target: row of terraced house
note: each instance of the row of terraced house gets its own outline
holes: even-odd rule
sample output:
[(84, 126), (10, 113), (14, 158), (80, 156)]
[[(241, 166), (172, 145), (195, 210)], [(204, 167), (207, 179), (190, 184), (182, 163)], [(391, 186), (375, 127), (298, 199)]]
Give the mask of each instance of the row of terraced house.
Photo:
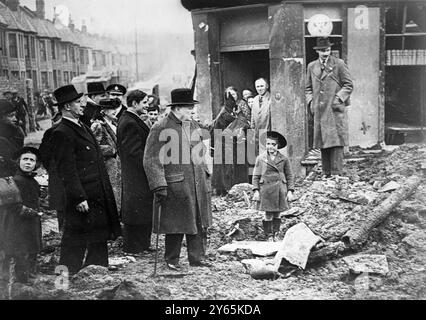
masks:
[(81, 30), (76, 29), (71, 19), (69, 25), (65, 26), (55, 19), (51, 21), (45, 18), (45, 5), (44, 0), (36, 0), (36, 10), (34, 11), (25, 6), (21, 6), (19, 0), (0, 0), (0, 76), (9, 79), (32, 79), (33, 91), (40, 91), (44, 89), (52, 90), (60, 86), (71, 83), (72, 79), (81, 75), (92, 75), (100, 77), (106, 75), (114, 80), (127, 84), (129, 80), (132, 55), (126, 52), (126, 46), (108, 38), (86, 32), (88, 28), (83, 24)]

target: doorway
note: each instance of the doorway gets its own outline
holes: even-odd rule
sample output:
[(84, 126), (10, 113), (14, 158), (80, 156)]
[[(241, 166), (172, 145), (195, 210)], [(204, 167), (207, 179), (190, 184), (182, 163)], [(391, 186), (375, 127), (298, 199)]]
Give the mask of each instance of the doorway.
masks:
[(242, 90), (247, 89), (251, 90), (255, 96), (257, 94), (254, 87), (254, 82), (259, 78), (265, 78), (269, 82), (270, 73), (269, 54), (269, 50), (255, 50), (251, 51), (225, 52), (221, 54), (221, 85), (222, 101), (225, 99), (223, 94), (226, 87), (231, 86), (236, 87), (241, 98)]

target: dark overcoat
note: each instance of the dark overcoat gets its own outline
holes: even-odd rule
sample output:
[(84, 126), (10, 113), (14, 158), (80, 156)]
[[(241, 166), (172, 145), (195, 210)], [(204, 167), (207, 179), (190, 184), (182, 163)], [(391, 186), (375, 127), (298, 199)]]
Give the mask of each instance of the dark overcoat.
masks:
[[(345, 106), (349, 105), (349, 99), (353, 89), (353, 85), (349, 71), (347, 66), (343, 60), (330, 56), (323, 71), (319, 59), (310, 63), (307, 68), (306, 95), (306, 102), (314, 116), (314, 148), (319, 148), (323, 149), (328, 148), (348, 145), (348, 126), (346, 110)], [(343, 103), (335, 104), (333, 103), (337, 95)]]
[(25, 137), (24, 133), (20, 127), (6, 122), (0, 121), (0, 137), (2, 138), (0, 142), (1, 143), (0, 150), (0, 177), (10, 176), (14, 175), (16, 171), (16, 167), (13, 161), (13, 156), (19, 149), (23, 147)]
[(144, 168), (144, 152), (146, 147), (146, 143), (150, 130), (144, 121), (139, 118), (136, 114), (129, 111), (125, 111), (119, 120), (117, 131), (117, 144), (121, 162), (122, 196), (122, 202), (121, 215), (123, 223), (131, 225), (143, 225), (152, 224), (152, 207), (153, 195), (149, 187), (148, 180)]
[(259, 190), (260, 194), (260, 205), (259, 210), (270, 212), (281, 212), (289, 209), (287, 198), (287, 190), (294, 190), (294, 179), (290, 165), (289, 159), (285, 156), (278, 152), (274, 160), (273, 160), (268, 156), (267, 152), (264, 152), (257, 157), (255, 167), (253, 173), (253, 178), (252, 183), (255, 190)]
[[(159, 232), (166, 234), (196, 234), (202, 231), (197, 229), (197, 215), (200, 219), (203, 229), (209, 228), (212, 222), (210, 185), (208, 179), (209, 172), (204, 160), (206, 149), (202, 141), (203, 134), (197, 122), (193, 121), (182, 122), (171, 111), (168, 116), (154, 124), (149, 135), (144, 156), (144, 165), (151, 190), (167, 187), (167, 197), (161, 208)], [(158, 228), (154, 222), (154, 232)]]
[(57, 124), (45, 131), (39, 149), (40, 154), (42, 163), (48, 172), (49, 176), (48, 182), (49, 202), (49, 207), (53, 210), (63, 211), (65, 204), (65, 196), (63, 186), (61, 181), (58, 175), (56, 165), (53, 156), (55, 152), (52, 147), (52, 134), (55, 129), (58, 125)]
[[(71, 242), (78, 244), (90, 242), (101, 242), (114, 239), (121, 234), (116, 204), (108, 175), (105, 168), (102, 153), (96, 140), (89, 127), (84, 125), (81, 127), (69, 120), (63, 118), (52, 134), (52, 147), (55, 152), (54, 157), (58, 174), (62, 182), (65, 192), (66, 203), (65, 207), (64, 238), (69, 238)], [(76, 211), (76, 206), (84, 201), (88, 201), (90, 213), (83, 213)]]
[(20, 192), (23, 206), (34, 210), (26, 210), (22, 211), (20, 206), (7, 211), (5, 219), (5, 235), (4, 250), (6, 254), (15, 256), (38, 253), (41, 248), (42, 240), (41, 222), (40, 218), (37, 214), (39, 207), (39, 201), (40, 189), (39, 185), (35, 179), (33, 174), (29, 175), (24, 173), (19, 169), (14, 178), (13, 178)]

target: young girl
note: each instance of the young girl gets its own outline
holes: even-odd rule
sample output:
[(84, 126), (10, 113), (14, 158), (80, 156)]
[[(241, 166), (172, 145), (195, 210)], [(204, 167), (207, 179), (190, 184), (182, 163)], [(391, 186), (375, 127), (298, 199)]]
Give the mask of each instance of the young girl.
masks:
[(257, 157), (253, 175), (252, 183), (254, 187), (254, 193), (253, 200), (260, 201), (259, 210), (264, 211), (265, 215), (263, 223), (264, 230), (268, 241), (277, 241), (281, 223), (280, 213), (289, 209), (288, 201), (293, 201), (294, 184), (294, 180), (290, 165), (289, 159), (278, 151), (287, 145), (287, 141), (280, 133), (273, 131), (268, 131), (266, 141), (266, 151)]
[[(41, 248), (41, 222), (40, 218), (42, 214), (38, 211), (39, 207), (39, 200), (40, 186), (34, 178), (36, 174), (35, 171), (38, 167), (40, 157), (37, 149), (30, 147), (24, 147), (17, 152), (16, 157), (18, 165), (18, 170), (13, 178), (21, 194), (22, 202), (23, 206), (9, 212), (5, 232), (5, 254), (13, 258), (15, 267), (11, 272), (10, 279), (17, 282), (26, 283), (30, 275), (35, 276), (37, 255)], [(12, 278), (13, 274), (16, 277)]]

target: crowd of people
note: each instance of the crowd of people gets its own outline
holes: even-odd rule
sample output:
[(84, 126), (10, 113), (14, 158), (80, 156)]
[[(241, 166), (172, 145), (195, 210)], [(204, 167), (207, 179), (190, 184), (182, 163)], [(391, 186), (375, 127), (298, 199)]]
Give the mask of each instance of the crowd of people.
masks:
[[(211, 167), (207, 159), (219, 151), (205, 142), (224, 138), (216, 136), (218, 130), (233, 137), (232, 150), (226, 150), (230, 145), (222, 144), (222, 157), (238, 151), (237, 144), (255, 143), (256, 157), (250, 176), (254, 191), (254, 200), (259, 202), (259, 209), (265, 213), (264, 230), (269, 241), (276, 241), (281, 222), (280, 214), (289, 208), (289, 202), (293, 200), (294, 180), (289, 158), (278, 150), (287, 146), (286, 137), (271, 129), (271, 96), (267, 79), (261, 78), (254, 82), (256, 96), (248, 88), (240, 92), (232, 86), (225, 89), (224, 105), (213, 121), (201, 121), (191, 89), (176, 89), (171, 92), (171, 102), (164, 111), (158, 97), (139, 90), (128, 91), (122, 84), (112, 84), (105, 88), (102, 82), (87, 83), (87, 94), (79, 93), (73, 85), (67, 85), (54, 90), (52, 127), (45, 132), (39, 149), (24, 146), (24, 133), (17, 109), (10, 99), (0, 99), (0, 178), (12, 176), (22, 196), (21, 203), (3, 211), (0, 217), (0, 249), (4, 254), (2, 273), (9, 276), (9, 269), (17, 282), (26, 282), (36, 271), (36, 259), (41, 243), (41, 229), (39, 199), (39, 187), (34, 177), (39, 166), (43, 165), (49, 175), (49, 206), (57, 212), (61, 241), (60, 264), (66, 266), (71, 275), (89, 265), (108, 266), (108, 242), (122, 236), (124, 253), (140, 256), (157, 250), (151, 244), (152, 233), (165, 234), (165, 261), (168, 268), (175, 271), (180, 269), (180, 254), (184, 235), (186, 239), (189, 265), (196, 267), (209, 267), (205, 254), (208, 228), (212, 225), (211, 199), (213, 182), (220, 193), (236, 183), (248, 181), (250, 163), (228, 163), (217, 158)], [(322, 150), (324, 175), (339, 174), (342, 166), (342, 148), (346, 145), (344, 111), (352, 90), (350, 75), (343, 61), (330, 56), (332, 44), (326, 39), (318, 39), (316, 50), (320, 58), (309, 65), (306, 98), (315, 121), (314, 142)], [(264, 138), (266, 150), (259, 150), (259, 141)], [(254, 131), (253, 139), (249, 139), (247, 133), (250, 128)], [(12, 260), (15, 267), (9, 268)]]

